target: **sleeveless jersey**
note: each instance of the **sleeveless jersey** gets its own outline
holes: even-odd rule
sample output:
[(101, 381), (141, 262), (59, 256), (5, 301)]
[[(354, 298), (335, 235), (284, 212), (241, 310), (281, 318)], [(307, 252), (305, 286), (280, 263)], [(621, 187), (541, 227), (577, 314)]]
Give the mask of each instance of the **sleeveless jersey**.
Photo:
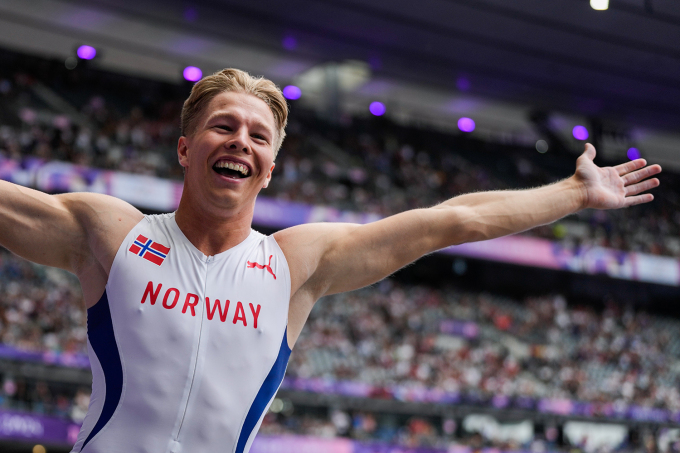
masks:
[(274, 238), (254, 231), (242, 242), (229, 250), (213, 256), (206, 256), (193, 246), (178, 227), (173, 214), (147, 216), (129, 232), (116, 254), (103, 296), (87, 313), (89, 354), (93, 376), (92, 396), (88, 412), (72, 452), (95, 453), (154, 453), (247, 452), (283, 378), (290, 353), (286, 333), (290, 292), (290, 274), (284, 255)]

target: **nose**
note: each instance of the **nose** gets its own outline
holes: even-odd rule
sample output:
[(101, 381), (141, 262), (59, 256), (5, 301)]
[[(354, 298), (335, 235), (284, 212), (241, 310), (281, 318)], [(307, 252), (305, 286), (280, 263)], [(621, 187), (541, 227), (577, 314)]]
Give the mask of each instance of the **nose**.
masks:
[(231, 150), (238, 151), (242, 152), (246, 154), (251, 154), (248, 137), (249, 137), (247, 128), (243, 127), (239, 127), (231, 136), (225, 144), (225, 146)]
[(244, 146), (242, 145), (244, 144), (233, 141), (229, 144), (229, 149), (237, 150), (241, 150), (243, 152), (247, 154), (250, 154), (250, 150), (248, 146)]
[(248, 132), (245, 127), (240, 127), (237, 131), (231, 138), (227, 144), (227, 147), (232, 150), (236, 150), (241, 151), (247, 154), (251, 154), (251, 150), (248, 144)]

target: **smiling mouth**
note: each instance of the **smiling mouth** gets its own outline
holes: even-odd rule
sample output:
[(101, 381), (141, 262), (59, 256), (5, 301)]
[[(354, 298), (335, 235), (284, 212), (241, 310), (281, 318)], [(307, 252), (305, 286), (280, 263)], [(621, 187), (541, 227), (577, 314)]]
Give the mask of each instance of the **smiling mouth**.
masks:
[(232, 162), (221, 161), (218, 162), (212, 167), (214, 171), (223, 176), (234, 179), (241, 179), (249, 177), (251, 174), (250, 169), (245, 165)]

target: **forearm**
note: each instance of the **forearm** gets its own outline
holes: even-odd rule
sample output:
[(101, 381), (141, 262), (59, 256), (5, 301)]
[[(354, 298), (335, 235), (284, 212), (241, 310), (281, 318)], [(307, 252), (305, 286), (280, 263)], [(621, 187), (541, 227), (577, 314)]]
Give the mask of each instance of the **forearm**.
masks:
[(440, 247), (461, 243), (486, 240), (521, 232), (537, 226), (550, 223), (582, 209), (586, 201), (583, 187), (572, 177), (557, 183), (533, 189), (471, 193), (453, 198), (433, 208), (440, 211), (439, 215), (442, 221), (448, 224), (448, 228), (438, 229), (445, 232), (440, 238)]

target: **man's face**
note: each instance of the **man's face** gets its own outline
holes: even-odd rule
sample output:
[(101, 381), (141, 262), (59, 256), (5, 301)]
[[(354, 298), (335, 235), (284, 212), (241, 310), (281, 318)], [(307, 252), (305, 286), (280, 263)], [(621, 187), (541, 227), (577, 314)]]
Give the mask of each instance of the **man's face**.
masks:
[(252, 95), (233, 92), (223, 92), (213, 98), (198, 121), (194, 133), (188, 137), (181, 137), (178, 146), (179, 163), (185, 168), (185, 190), (189, 189), (203, 201), (221, 208), (232, 208), (252, 204), (259, 191), (269, 183), (274, 167), (274, 151), (273, 146), (276, 136), (276, 125), (273, 114), (265, 102)]

